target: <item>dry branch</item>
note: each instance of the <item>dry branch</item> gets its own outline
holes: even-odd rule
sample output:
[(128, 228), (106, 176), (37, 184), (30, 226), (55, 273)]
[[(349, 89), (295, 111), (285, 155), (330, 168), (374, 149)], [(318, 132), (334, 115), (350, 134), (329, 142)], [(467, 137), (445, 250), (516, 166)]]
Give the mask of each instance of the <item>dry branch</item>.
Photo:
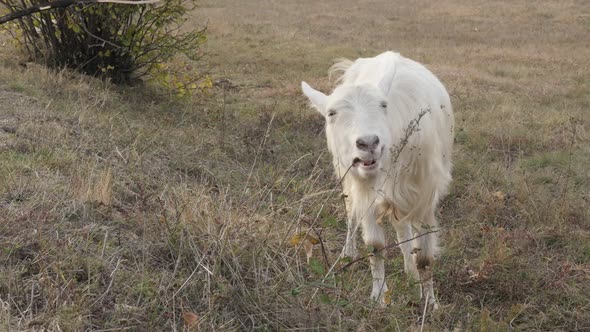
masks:
[(62, 8), (74, 5), (81, 5), (101, 3), (107, 3), (128, 4), (132, 5), (147, 4), (151, 4), (159, 2), (161, 0), (139, 0), (135, 1), (131, 0), (59, 0), (51, 2), (33, 6), (16, 11), (13, 12), (4, 16), (0, 17), (0, 25), (10, 21), (29, 15), (39, 12), (58, 8)]
[(395, 242), (389, 245), (384, 246), (383, 248), (374, 250), (374, 252), (364, 256), (359, 257), (349, 262), (334, 273), (334, 275), (338, 275), (344, 271), (349, 267), (359, 261), (364, 260), (376, 255), (385, 250), (391, 248), (396, 247), (404, 243), (409, 242), (429, 234), (438, 232), (440, 230), (429, 230), (429, 231), (419, 234), (412, 238), (399, 242)]

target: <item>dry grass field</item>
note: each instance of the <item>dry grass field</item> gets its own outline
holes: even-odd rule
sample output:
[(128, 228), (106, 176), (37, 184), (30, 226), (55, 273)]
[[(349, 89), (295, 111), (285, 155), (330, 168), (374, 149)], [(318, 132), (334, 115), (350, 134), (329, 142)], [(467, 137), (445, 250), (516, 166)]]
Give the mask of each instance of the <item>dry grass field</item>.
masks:
[[(391, 48), (428, 66), (447, 86), (456, 112), (455, 163), (452, 190), (440, 207), (442, 254), (436, 266), (435, 281), (441, 309), (425, 315), (424, 331), (590, 331), (590, 4), (586, 1), (371, 1), (203, 0), (194, 14), (193, 25), (208, 25), (207, 62), (216, 85), (207, 95), (179, 100), (149, 86), (121, 88), (67, 71), (51, 72), (36, 64), (21, 65), (22, 56), (6, 43), (0, 52), (0, 331), (231, 331), (242, 330), (269, 331), (394, 331), (421, 330), (422, 309), (417, 286), (404, 275), (402, 254), (395, 247), (387, 252), (386, 274), (392, 301), (388, 308), (378, 308), (367, 299), (372, 285), (368, 260), (361, 260), (336, 274), (327, 272), (340, 253), (346, 233), (344, 206), (325, 145), (322, 118), (308, 108), (298, 86), (303, 79), (327, 92), (332, 87), (326, 72), (335, 57), (369, 57)], [(292, 236), (305, 232), (319, 241), (308, 265), (302, 243)]]

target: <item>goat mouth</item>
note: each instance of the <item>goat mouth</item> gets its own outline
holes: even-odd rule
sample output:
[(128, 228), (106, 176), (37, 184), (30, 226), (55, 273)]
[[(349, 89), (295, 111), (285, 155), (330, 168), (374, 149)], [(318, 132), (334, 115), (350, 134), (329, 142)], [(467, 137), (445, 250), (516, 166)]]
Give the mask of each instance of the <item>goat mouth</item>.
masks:
[(353, 159), (353, 166), (360, 166), (364, 168), (368, 168), (370, 169), (376, 167), (377, 161), (374, 159), (372, 159), (364, 160), (358, 157), (357, 157)]

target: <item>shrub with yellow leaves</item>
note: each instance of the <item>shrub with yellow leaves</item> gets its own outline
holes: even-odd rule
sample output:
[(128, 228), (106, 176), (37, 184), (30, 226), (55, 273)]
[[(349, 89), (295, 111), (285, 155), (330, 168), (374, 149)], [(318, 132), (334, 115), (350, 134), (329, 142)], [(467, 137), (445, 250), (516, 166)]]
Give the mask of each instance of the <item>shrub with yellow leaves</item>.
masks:
[[(12, 35), (33, 60), (43, 62), (50, 67), (59, 68), (67, 67), (89, 75), (109, 79), (118, 84), (128, 84), (144, 79), (157, 81), (180, 96), (207, 89), (209, 81), (205, 72), (194, 68), (203, 55), (202, 46), (206, 41), (205, 28), (183, 29), (187, 14), (195, 8), (195, 0), (163, 0), (156, 4), (129, 6), (118, 4), (96, 4), (71, 6), (30, 15), (7, 26)], [(24, 0), (19, 2), (0, 0), (0, 11), (7, 13), (42, 4), (45, 0)]]

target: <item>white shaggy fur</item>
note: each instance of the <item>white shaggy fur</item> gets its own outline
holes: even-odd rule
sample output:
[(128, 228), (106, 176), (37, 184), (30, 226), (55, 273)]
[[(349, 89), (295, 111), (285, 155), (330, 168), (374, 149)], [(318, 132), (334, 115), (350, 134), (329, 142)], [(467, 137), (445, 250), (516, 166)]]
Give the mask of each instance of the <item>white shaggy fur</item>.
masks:
[[(386, 246), (386, 237), (379, 221), (385, 217), (392, 221), (397, 234), (398, 242), (415, 239), (400, 245), (404, 258), (406, 272), (422, 281), (423, 291), (431, 304), (435, 304), (432, 276), (432, 266), (438, 249), (436, 233), (422, 234), (437, 228), (435, 210), (438, 202), (446, 194), (451, 178), (451, 160), (454, 120), (449, 96), (443, 85), (430, 71), (420, 64), (393, 52), (386, 52), (372, 58), (362, 58), (355, 61), (341, 60), (332, 67), (331, 73), (342, 71), (339, 84), (329, 96), (315, 90), (302, 81), (302, 89), (314, 108), (326, 117), (327, 144), (332, 156), (336, 174), (343, 178), (343, 188), (347, 199), (348, 231), (343, 256), (357, 256), (355, 232), (360, 224), (364, 242), (378, 250)], [(383, 256), (382, 251), (370, 259), (373, 278), (372, 298), (382, 303), (386, 289)]]

